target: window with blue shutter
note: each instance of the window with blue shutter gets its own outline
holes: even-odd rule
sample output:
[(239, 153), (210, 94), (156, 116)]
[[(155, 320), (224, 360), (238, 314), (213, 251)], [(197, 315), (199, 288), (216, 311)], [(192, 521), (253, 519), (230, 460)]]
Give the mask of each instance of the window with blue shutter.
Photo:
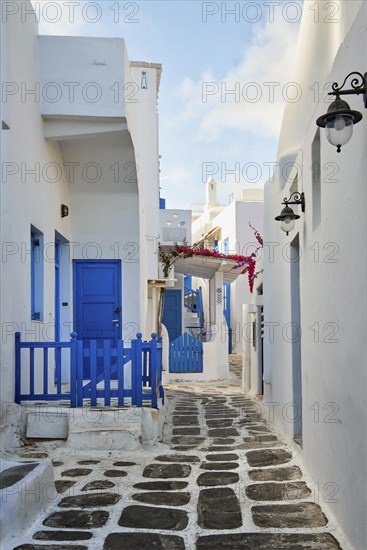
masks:
[(43, 319), (43, 305), (44, 283), (43, 251), (43, 234), (31, 225), (31, 257), (30, 261), (31, 267), (31, 320), (42, 321)]

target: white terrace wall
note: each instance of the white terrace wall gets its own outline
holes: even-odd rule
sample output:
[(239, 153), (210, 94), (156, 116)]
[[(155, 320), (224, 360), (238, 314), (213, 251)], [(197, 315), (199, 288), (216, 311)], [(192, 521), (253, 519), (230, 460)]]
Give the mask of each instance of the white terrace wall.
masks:
[[(367, 477), (366, 436), (366, 315), (366, 251), (365, 247), (367, 202), (366, 189), (367, 112), (364, 108), (361, 96), (350, 96), (346, 98), (352, 109), (363, 111), (364, 119), (355, 127), (352, 139), (339, 153), (327, 142), (324, 130), (320, 131), (320, 151), (321, 183), (314, 177), (310, 168), (317, 159), (312, 146), (318, 131), (315, 121), (328, 107), (327, 92), (334, 81), (341, 83), (350, 71), (366, 71), (366, 37), (367, 3), (358, 1), (333, 3), (340, 9), (335, 23), (315, 22), (314, 13), (305, 6), (298, 48), (296, 81), (302, 86), (303, 94), (299, 102), (286, 105), (277, 159), (280, 165), (290, 161), (295, 163), (287, 178), (277, 169), (273, 183), (266, 184), (265, 203), (265, 242), (274, 244), (274, 259), (265, 253), (264, 278), (265, 347), (265, 402), (274, 410), (274, 423), (291, 440), (295, 422), (291, 404), (295, 402), (292, 356), (292, 340), (296, 341), (287, 328), (292, 319), (290, 243), (299, 235), (300, 259), (300, 298), (303, 449), (299, 450), (320, 492), (320, 498), (335, 516), (353, 547), (358, 550), (367, 547), (365, 520), (367, 513), (366, 481)], [(297, 187), (306, 194), (306, 211), (296, 223), (296, 229), (287, 238), (273, 218), (280, 212), (282, 199)], [(315, 82), (319, 84), (320, 96), (315, 100)], [(270, 336), (270, 326), (274, 327), (274, 341)], [(320, 13), (324, 5), (320, 2)]]

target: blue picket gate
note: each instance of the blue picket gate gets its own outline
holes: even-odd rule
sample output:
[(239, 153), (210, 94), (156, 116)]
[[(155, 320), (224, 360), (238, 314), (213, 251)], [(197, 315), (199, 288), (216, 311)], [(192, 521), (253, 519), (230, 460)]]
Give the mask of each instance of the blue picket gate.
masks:
[[(153, 408), (158, 406), (158, 397), (165, 398), (162, 383), (162, 339), (153, 334), (150, 342), (143, 341), (141, 333), (137, 333), (137, 338), (131, 342), (131, 348), (125, 348), (122, 340), (118, 341), (117, 348), (112, 348), (109, 340), (103, 340), (103, 347), (97, 347), (97, 342), (92, 340), (85, 347), (82, 340), (77, 340), (77, 335), (72, 332), (70, 342), (22, 342), (20, 333), (15, 334), (15, 361), (16, 365), (15, 402), (40, 400), (47, 401), (68, 400), (71, 407), (94, 406), (100, 405), (109, 406), (113, 405), (124, 406), (127, 398), (132, 405), (141, 407), (148, 400)], [(53, 350), (58, 359), (56, 366), (59, 373), (54, 384), (54, 377), (50, 376), (49, 361), (49, 350)], [(131, 387), (125, 388), (125, 366), (131, 362)], [(89, 357), (90, 367), (90, 375), (86, 381), (83, 373), (84, 357)], [(61, 377), (61, 371), (68, 371), (69, 385), (67, 392)], [(25, 364), (21, 354), (24, 349), (30, 350)], [(98, 360), (103, 361), (103, 372), (99, 373), (97, 369)]]
[(189, 334), (185, 332), (172, 342), (170, 343), (169, 350), (169, 372), (174, 373), (203, 372), (203, 343)]

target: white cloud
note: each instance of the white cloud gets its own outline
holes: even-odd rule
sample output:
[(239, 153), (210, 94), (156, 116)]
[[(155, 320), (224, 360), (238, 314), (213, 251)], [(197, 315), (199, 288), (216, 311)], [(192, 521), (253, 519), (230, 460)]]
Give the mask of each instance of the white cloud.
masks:
[[(222, 131), (229, 128), (248, 129), (258, 135), (278, 137), (287, 93), (290, 100), (296, 99), (300, 92), (299, 87), (291, 85), (298, 32), (298, 26), (282, 21), (255, 27), (250, 45), (244, 52), (241, 64), (227, 71), (223, 78), (217, 78), (209, 70), (196, 82), (189, 78), (183, 80), (177, 90), (177, 97), (183, 104), (180, 113), (172, 124), (196, 119), (200, 131), (198, 135), (200, 139), (211, 140), (220, 136)], [(236, 92), (231, 94), (231, 90)]]
[(39, 23), (39, 34), (56, 35), (60, 36), (65, 35), (75, 36), (84, 35), (94, 35), (99, 22), (103, 19), (103, 14), (102, 7), (99, 11), (91, 6), (88, 8), (85, 0), (78, 1), (54, 0), (50, 1), (40, 0), (31, 0), (34, 9)]

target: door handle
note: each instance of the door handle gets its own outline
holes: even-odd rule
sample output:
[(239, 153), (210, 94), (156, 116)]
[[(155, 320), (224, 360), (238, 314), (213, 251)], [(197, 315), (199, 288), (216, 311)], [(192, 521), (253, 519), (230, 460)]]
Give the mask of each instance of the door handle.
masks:
[(117, 325), (119, 324), (120, 320), (119, 319), (116, 319), (112, 320), (112, 324), (113, 323)]

